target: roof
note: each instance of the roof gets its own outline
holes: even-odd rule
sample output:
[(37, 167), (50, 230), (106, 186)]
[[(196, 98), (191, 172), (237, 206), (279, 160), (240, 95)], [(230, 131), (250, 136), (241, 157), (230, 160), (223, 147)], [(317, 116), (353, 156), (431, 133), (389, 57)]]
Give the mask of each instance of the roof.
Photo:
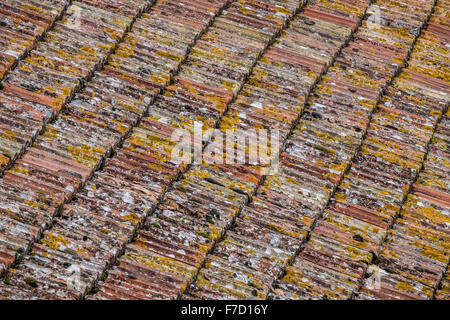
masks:
[[(0, 299), (449, 299), (448, 283), (450, 204), (449, 34), (448, 0), (381, 1), (315, 0), (132, 0), (4, 0), (0, 6), (0, 168)], [(170, 157), (177, 146), (172, 137), (178, 129), (194, 132), (199, 122), (207, 133), (195, 147), (207, 150), (227, 132), (250, 132), (254, 129), (280, 130), (280, 148), (268, 156), (279, 161), (278, 171), (269, 175), (262, 164), (175, 163)], [(234, 147), (248, 156), (246, 141), (234, 140)], [(220, 156), (226, 151), (219, 147), (213, 153)]]

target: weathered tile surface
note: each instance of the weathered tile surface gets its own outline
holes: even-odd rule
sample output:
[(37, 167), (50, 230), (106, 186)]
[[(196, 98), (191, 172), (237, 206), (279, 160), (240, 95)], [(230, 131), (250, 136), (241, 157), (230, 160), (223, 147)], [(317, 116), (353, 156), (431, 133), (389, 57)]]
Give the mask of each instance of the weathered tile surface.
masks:
[[(0, 299), (448, 299), (450, 175), (448, 147), (450, 139), (448, 43), (449, 39), (448, 0), (378, 1), (216, 0), (77, 0), (4, 0), (0, 6), (0, 251)], [(238, 161), (250, 157), (251, 146), (240, 135), (256, 140), (256, 129), (278, 130), (280, 142), (267, 152), (264, 159), (233, 165), (218, 162), (228, 151), (218, 142), (225, 133), (233, 133)], [(194, 150), (205, 149), (203, 163), (178, 164), (172, 157), (178, 143), (173, 136), (180, 128), (194, 134), (197, 124), (204, 125), (202, 141), (195, 141)], [(280, 161), (275, 173), (267, 170), (278, 157)]]

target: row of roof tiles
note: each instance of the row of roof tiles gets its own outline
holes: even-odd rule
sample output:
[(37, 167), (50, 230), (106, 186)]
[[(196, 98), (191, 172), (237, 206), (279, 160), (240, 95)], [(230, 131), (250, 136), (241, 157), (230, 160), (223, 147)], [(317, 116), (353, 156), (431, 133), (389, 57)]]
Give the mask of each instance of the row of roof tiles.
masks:
[[(320, 210), (317, 204), (326, 197), (331, 183), (325, 179), (321, 179), (324, 172), (319, 176), (309, 175), (305, 186), (299, 184), (302, 172), (308, 165), (297, 158), (283, 154), (280, 165), (283, 175), (268, 176), (264, 185), (260, 188), (250, 204), (242, 209), (231, 230), (227, 231), (223, 239), (215, 247), (213, 253), (207, 256), (204, 267), (200, 271), (195, 282), (189, 289), (189, 294), (182, 297), (189, 299), (246, 298), (266, 299), (271, 289), (271, 285), (282, 272), (284, 267), (294, 256), (305, 238)], [(349, 39), (365, 12), (369, 2), (359, 2), (350, 20), (347, 10), (339, 11), (335, 7), (330, 10), (324, 10), (321, 4), (310, 4), (290, 23), (289, 27), (266, 53), (255, 67), (252, 75), (238, 98), (224, 118), (220, 130), (263, 128), (280, 130), (282, 143), (287, 139), (292, 127), (303, 108), (310, 92), (323, 72), (334, 62), (336, 55)], [(261, 177), (251, 168), (245, 168), (255, 180), (259, 182)], [(252, 194), (258, 190), (254, 187), (247, 193)], [(253, 117), (260, 112), (264, 117), (259, 118)], [(307, 186), (314, 188), (305, 194)], [(274, 103), (273, 95), (277, 95), (277, 104)]]
[[(135, 23), (132, 30), (111, 57), (109, 66), (94, 75), (93, 80), (88, 82), (85, 90), (74, 99), (53, 124), (46, 126), (44, 134), (38, 137), (33, 148), (28, 149), (21, 161), (6, 173), (4, 180), (9, 184), (33, 182), (36, 189), (44, 187), (43, 194), (51, 190), (55, 205), (71, 200), (80, 203), (80, 209), (87, 200), (83, 197), (73, 196), (74, 190), (87, 179), (112, 147), (117, 130), (83, 123), (75, 112), (85, 109), (87, 114), (96, 116), (90, 105), (108, 103), (111, 92), (123, 90), (129, 95), (135, 87), (128, 89), (131, 84), (143, 84), (147, 90), (135, 90), (134, 95), (142, 94), (137, 100), (148, 104), (156, 93), (146, 88), (162, 86), (167, 83), (193, 41), (197, 38), (210, 22), (214, 15), (209, 6), (198, 3), (190, 10), (175, 10), (179, 2), (170, 2), (171, 8), (165, 11), (168, 1), (161, 1)], [(5, 286), (5, 294), (12, 297), (38, 297), (45, 291), (47, 297), (72, 298), (83, 294), (101, 273), (112, 258), (133, 233), (133, 228), (123, 227), (127, 223), (136, 226), (151, 206), (137, 213), (126, 211), (127, 203), (134, 200), (132, 189), (124, 194), (117, 194), (117, 185), (111, 185), (114, 176), (124, 185), (128, 184), (152, 197), (154, 203), (178, 172), (179, 168), (167, 162), (165, 131), (160, 139), (153, 132), (163, 125), (163, 119), (159, 124), (150, 117), (144, 119), (139, 127), (134, 129), (118, 154), (106, 163), (102, 174), (106, 174), (107, 178), (95, 176), (90, 184), (83, 189), (99, 202), (102, 196), (92, 194), (92, 187), (108, 189), (112, 197), (119, 196), (115, 202), (110, 197), (105, 204), (98, 208), (92, 202), (90, 210), (77, 211), (73, 220), (67, 223), (65, 212), (69, 205), (63, 205), (61, 218), (56, 220), (50, 231), (43, 233), (43, 238), (17, 269), (10, 271), (8, 281), (18, 286)], [(293, 12), (295, 1), (273, 1), (269, 3), (251, 1), (248, 6), (258, 8), (257, 12), (242, 10), (247, 2), (233, 3), (220, 19), (216, 19), (215, 23), (192, 50), (192, 56), (204, 46), (209, 50), (217, 48), (230, 52), (230, 57), (217, 62), (225, 65), (232, 58), (231, 54), (241, 48), (237, 54), (242, 54), (243, 75), (248, 74), (254, 62), (271, 40), (268, 35), (273, 37)], [(175, 89), (180, 100), (190, 96), (192, 101), (223, 108), (232, 97), (231, 78), (226, 78), (217, 88), (201, 83), (201, 77), (213, 79), (215, 72), (192, 67), (179, 71), (185, 78), (178, 77), (175, 85), (167, 89), (166, 93)], [(72, 267), (79, 259), (86, 260), (82, 267), (82, 287), (71, 290), (64, 286)], [(94, 217), (99, 209), (107, 216), (110, 211), (116, 212), (113, 230), (108, 231), (108, 227), (98, 229), (99, 222), (106, 217)], [(35, 153), (48, 160), (31, 169), (20, 167)], [(10, 247), (31, 239), (29, 232), (21, 232), (7, 241)], [(54, 176), (45, 175), (46, 183), (38, 172), (44, 164), (54, 170)], [(38, 289), (25, 290), (28, 279), (33, 279), (39, 284)], [(78, 235), (70, 234), (69, 230), (86, 230), (79, 243)], [(242, 37), (233, 37), (234, 32), (246, 34), (248, 46)], [(145, 71), (133, 69), (143, 58), (149, 59), (140, 63)], [(178, 52), (161, 50), (170, 43), (171, 48), (178, 48)], [(237, 18), (246, 23), (236, 27), (232, 21)], [(10, 237), (18, 228), (6, 229), (6, 236)], [(213, 63), (221, 53), (207, 58)], [(259, 12), (267, 11), (262, 18), (255, 18)], [(43, 270), (49, 270), (54, 276), (50, 279)], [(149, 67), (153, 61), (160, 61), (153, 69)], [(177, 11), (180, 16), (178, 22), (173, 16)], [(138, 46), (142, 48), (138, 55), (134, 53)], [(175, 120), (179, 112), (175, 111), (171, 115)], [(111, 237), (116, 238), (112, 243), (106, 244)], [(220, 6), (226, 6), (229, 2), (223, 1)], [(42, 231), (48, 228), (44, 225), (38, 230)], [(134, 113), (140, 113), (139, 109), (134, 107)], [(162, 37), (155, 37), (154, 33), (160, 33)], [(122, 101), (123, 97), (117, 96), (117, 101)], [(29, 160), (25, 165), (34, 166)], [(76, 179), (67, 179), (71, 174)], [(94, 129), (96, 139), (92, 138)], [(130, 64), (127, 59), (135, 61)], [(150, 115), (157, 114), (151, 110)], [(113, 201), (117, 206), (112, 208)], [(5, 210), (10, 211), (9, 205)]]
[[(76, 162), (35, 148), (30, 150), (12, 170), (6, 173), (2, 181), (2, 210), (11, 213), (24, 213), (22, 219), (5, 218), (2, 237), (4, 245), (10, 252), (2, 262), (2, 269), (7, 267), (14, 259), (15, 251), (24, 252), (35, 237), (39, 237), (40, 230), (49, 224), (59, 205), (66, 199), (70, 198), (71, 193), (81, 185), (82, 181), (87, 179), (91, 174), (91, 170)], [(51, 109), (56, 106), (55, 100), (40, 93), (34, 93), (18, 86), (13, 85), (7, 80), (1, 93), (2, 99), (2, 109), (3, 117), (2, 138), (8, 138), (14, 148), (1, 148), (7, 162), (14, 159), (27, 145), (31, 143), (41, 130), (43, 125), (51, 119), (58, 110)], [(76, 32), (66, 32), (71, 29), (64, 27), (67, 20), (63, 22), (48, 33), (44, 41), (38, 45), (36, 52), (41, 47), (50, 49), (52, 41), (48, 40), (60, 37), (58, 41), (53, 42), (58, 48), (66, 45), (70, 42), (80, 52), (81, 42), (76, 39)], [(28, 189), (22, 193), (17, 192), (17, 188), (25, 185)], [(51, 68), (56, 63), (51, 63), (50, 67), (42, 66), (42, 70), (50, 72)], [(8, 140), (2, 139), (2, 147), (8, 147)], [(16, 233), (16, 239), (10, 239), (9, 233)], [(46, 204), (41, 212), (39, 203)], [(9, 74), (9, 79), (17, 79), (13, 74)], [(35, 78), (41, 77), (39, 72), (35, 72)], [(98, 12), (98, 8), (92, 7), (93, 13)], [(76, 29), (74, 25), (68, 23), (68, 26)], [(93, 60), (105, 59), (103, 57), (97, 57)], [(75, 3), (68, 11), (74, 10)], [(20, 66), (15, 70), (20, 74)], [(72, 61), (68, 55), (65, 60)], [(64, 60), (54, 58), (56, 62)], [(89, 11), (85, 6), (83, 11)], [(63, 70), (57, 73), (63, 75)], [(73, 131), (73, 135), (80, 134)], [(27, 217), (34, 217), (30, 221)], [(58, 52), (64, 49), (60, 49), (53, 52)], [(50, 55), (47, 51), (45, 56)], [(89, 16), (84, 14), (85, 18)]]
[[(148, 224), (150, 227), (158, 229), (168, 220), (173, 224), (184, 226), (184, 232), (180, 238), (180, 242), (186, 244), (184, 233), (193, 228), (195, 232), (194, 236), (198, 237), (198, 235), (204, 237), (209, 245), (204, 249), (198, 253), (200, 261), (205, 254), (205, 249), (210, 249), (212, 245), (218, 238), (239, 210), (240, 206), (248, 200), (243, 194), (252, 192), (250, 190), (255, 188), (256, 179), (247, 174), (249, 181), (239, 179), (239, 170), (233, 171), (238, 175), (235, 179), (220, 170), (212, 170), (204, 167), (199, 170), (198, 167), (187, 172), (187, 178), (182, 180), (180, 186), (176, 185), (176, 195), (172, 195), (172, 191), (167, 197), (172, 201), (165, 201), (162, 206), (164, 209), (158, 210), (156, 216), (157, 221), (150, 220)], [(154, 256), (155, 249), (153, 243), (154, 241), (143, 240), (139, 238), (139, 243), (148, 251), (140, 250), (140, 256), (127, 254), (131, 249), (126, 251), (125, 256), (119, 260), (120, 264), (117, 270), (114, 270), (114, 278), (108, 278), (111, 283), (107, 282), (102, 286), (101, 292), (96, 297), (118, 297), (131, 293), (126, 289), (122, 290), (119, 284), (128, 278), (124, 273), (128, 268), (129, 259), (140, 260), (148, 267), (162, 269), (179, 275), (184, 286), (192, 280), (196, 270), (185, 265), (186, 275), (181, 275), (176, 267), (180, 265), (174, 262), (174, 266), (166, 261), (173, 256), (165, 256), (165, 263), (171, 265), (168, 267), (153, 263), (155, 258), (150, 259), (149, 256)], [(194, 202), (200, 202), (196, 194), (202, 192), (203, 195), (206, 191), (198, 188), (200, 186), (212, 190), (207, 193), (215, 192), (207, 200), (203, 206), (211, 202), (211, 199), (218, 199), (224, 193), (234, 201), (238, 201), (236, 209), (233, 206), (231, 212), (224, 217), (220, 218), (220, 213), (226, 211), (218, 205), (219, 211), (213, 207), (214, 211), (207, 207), (201, 208)], [(195, 204), (198, 213), (203, 212), (199, 219), (190, 218), (185, 216)], [(183, 204), (183, 199), (189, 198), (193, 197), (192, 201)], [(298, 101), (291, 107), (296, 111)], [(176, 293), (178, 294), (183, 291), (183, 285)], [(178, 201), (174, 207), (172, 197)], [(198, 179), (198, 176), (203, 177), (204, 181)], [(181, 204), (184, 209), (179, 213)], [(207, 223), (202, 223), (202, 219), (206, 219)], [(217, 226), (208, 226), (208, 224), (217, 224)], [(182, 253), (188, 250), (182, 247)], [(174, 297), (173, 291), (169, 296)], [(221, 219), (215, 222), (213, 219)], [(168, 251), (175, 255), (174, 251)], [(309, 68), (307, 65), (302, 68)], [(190, 188), (185, 188), (187, 184)], [(215, 191), (216, 187), (220, 190)], [(150, 236), (146, 235), (146, 239)], [(122, 277), (118, 276), (122, 273)]]
[[(2, 183), (4, 190), (2, 207), (10, 217), (6, 219), (3, 234), (7, 253), (3, 265), (4, 269), (13, 261), (16, 251), (24, 252), (32, 241), (39, 237), (39, 233), (47, 228), (58, 207), (71, 199), (73, 193), (91, 176), (93, 171), (139, 120), (158, 91), (162, 84), (151, 80), (150, 73), (159, 71), (159, 65), (152, 69), (146, 65), (148, 72), (134, 74), (111, 64), (95, 74), (85, 87), (70, 103), (53, 123), (46, 126), (42, 135), (37, 136), (33, 148), (29, 148), (21, 160), (16, 162), (15, 166), (5, 174)], [(198, 1), (193, 8), (185, 10), (186, 3), (162, 1), (154, 5), (153, 9), (138, 19), (133, 29), (111, 57), (111, 60), (122, 57), (124, 48), (141, 46), (141, 52), (150, 62), (159, 56), (160, 63), (167, 65), (163, 75), (169, 80), (172, 72), (176, 71), (183, 55), (187, 53), (195, 40), (211, 21), (215, 15), (227, 2), (213, 2), (208, 5)], [(18, 219), (14, 214), (25, 210), (27, 216), (38, 216), (40, 219)], [(17, 187), (27, 185), (27, 192), (18, 195)], [(176, 44), (181, 57), (171, 53)], [(161, 36), (155, 39), (154, 34), (160, 32)], [(40, 208), (48, 202), (49, 207)]]
[[(123, 255), (109, 273), (106, 281), (99, 286), (99, 292), (88, 298), (101, 299), (134, 298), (175, 298), (185, 291), (188, 284), (194, 280), (197, 272), (203, 264), (205, 257), (248, 199), (248, 195), (256, 186), (256, 180), (246, 173), (227, 174), (225, 166), (218, 168), (195, 164), (186, 172), (181, 180), (175, 183), (155, 212), (145, 223), (144, 228), (139, 231), (136, 239), (126, 247)], [(212, 128), (225, 121), (222, 116), (227, 106), (242, 89), (253, 67), (265, 49), (293, 14), (296, 8), (283, 9), (254, 1), (246, 3), (242, 1), (234, 3), (219, 17), (198, 42), (182, 67), (176, 81), (150, 109), (149, 118), (144, 119), (143, 131), (134, 131), (130, 138), (137, 150), (150, 147), (157, 153), (170, 155), (173, 145), (170, 141), (170, 133), (178, 127), (193, 132), (195, 121), (200, 121), (207, 128)], [(194, 100), (184, 94), (181, 85), (186, 86)], [(239, 37), (230, 36), (229, 31), (236, 33)], [(261, 15), (266, 10), (271, 14)], [(230, 22), (240, 21), (241, 25)], [(205, 136), (206, 142), (211, 136)], [(214, 98), (210, 93), (216, 92)], [(241, 177), (248, 177), (247, 181)]]
[[(414, 209), (408, 214), (409, 199), (405, 204), (404, 199), (422, 166), (429, 144), (438, 121), (448, 106), (448, 86), (436, 76), (438, 70), (448, 68), (448, 58), (432, 65), (426, 57), (441, 53), (447, 44), (443, 31), (435, 32), (435, 26), (430, 23), (424, 33), (418, 40), (408, 62), (408, 67), (402, 71), (385, 93), (373, 114), (360, 150), (354, 158), (350, 152), (349, 156), (354, 163), (347, 162), (343, 168), (351, 167), (338, 186), (330, 204), (325, 208), (324, 215), (317, 222), (307, 242), (293, 264), (287, 268), (287, 273), (276, 285), (274, 298), (349, 298), (355, 295), (358, 299), (431, 298), (448, 263), (448, 231), (445, 223), (448, 219), (449, 204), (444, 195), (437, 206), (432, 209), (423, 202), (424, 207), (436, 214), (433, 223)], [(364, 63), (359, 63), (358, 69), (346, 67), (347, 76), (351, 82), (364, 73)], [(374, 76), (359, 83), (364, 87), (371, 86)], [(423, 47), (424, 39), (431, 39), (432, 46)], [(354, 38), (366, 32), (363, 25)], [(421, 74), (412, 75), (413, 70), (422, 70)], [(378, 84), (369, 89), (381, 89), (382, 85)], [(433, 22), (439, 14), (438, 10), (431, 18)], [(439, 2), (437, 7), (448, 4)], [(359, 295), (361, 281), (363, 288)], [(394, 230), (390, 229), (395, 221)]]
[(440, 286), (439, 286), (435, 296), (437, 300), (450, 300), (450, 273), (448, 270), (441, 282)]
[[(449, 104), (445, 74), (449, 68), (448, 60), (443, 54), (448, 42), (448, 24), (435, 25), (435, 21), (440, 21), (443, 16), (442, 8), (448, 6), (448, 1), (438, 2), (427, 28), (419, 39), (411, 56), (408, 66), (393, 85), (397, 88), (416, 92), (412, 97), (415, 104), (412, 110), (390, 98), (392, 94), (382, 103), (389, 108), (393, 107), (399, 112), (390, 112), (395, 117), (395, 125), (392, 124), (393, 119), (386, 123), (397, 129), (399, 135), (403, 134), (409, 154), (406, 158), (410, 161), (401, 163), (402, 167), (418, 170), (426, 153), (426, 160), (420, 173), (407, 198), (393, 227), (389, 232), (378, 259), (378, 266), (386, 279), (395, 279), (379, 293), (369, 289), (365, 280), (362, 292), (363, 298), (405, 298), (430, 298), (437, 287), (449, 263), (448, 228), (450, 202), (448, 184), (448, 174), (443, 176), (441, 172), (448, 172), (449, 168), (445, 153), (447, 149), (446, 143), (436, 146), (436, 141), (448, 141), (448, 112), (442, 116)], [(437, 172), (434, 179), (430, 177), (430, 172)], [(437, 165), (436, 156), (443, 160)], [(410, 185), (417, 175), (417, 170), (413, 179), (408, 181)], [(399, 164), (399, 157), (394, 161), (390, 161)], [(385, 115), (377, 119), (388, 119)], [(440, 118), (440, 123), (436, 129), (436, 123)], [(423, 102), (425, 96), (430, 102)], [(423, 132), (419, 136), (418, 127)], [(433, 107), (424, 109), (427, 105)]]
[[(162, 211), (158, 210), (156, 216), (156, 223), (153, 219), (149, 224), (155, 228), (159, 228), (161, 225), (160, 221), (164, 221), (167, 219), (172, 219), (176, 217), (179, 224), (184, 223), (190, 228), (197, 226), (198, 230), (208, 239), (217, 240), (231, 221), (234, 216), (227, 217), (224, 222), (218, 222), (218, 228), (209, 226), (206, 224), (200, 228), (201, 219), (195, 219), (191, 216), (195, 213), (188, 209), (195, 204), (187, 201), (191, 196), (195, 189), (199, 189), (199, 187), (194, 188), (191, 184), (193, 179), (192, 177), (196, 177), (194, 186), (203, 185), (208, 188), (219, 188), (222, 190), (227, 187), (239, 194), (244, 193), (251, 194), (255, 188), (255, 184), (259, 179), (248, 172), (248, 168), (239, 168), (230, 174), (223, 173), (223, 169), (218, 166), (213, 166), (214, 171), (210, 172), (210, 168), (203, 167), (200, 171), (196, 168), (190, 169), (180, 183), (181, 186), (176, 185), (177, 201), (176, 206), (173, 206), (171, 197), (173, 193), (169, 193), (168, 198), (171, 198), (171, 201), (167, 201), (170, 205), (168, 208), (166, 202), (164, 202)], [(117, 288), (118, 284), (115, 277), (111, 282), (107, 282), (102, 288), (102, 293), (98, 293), (100, 297), (118, 297), (117, 291), (122, 295), (124, 292), (118, 289), (114, 290), (116, 292), (111, 292), (111, 288)], [(261, 93), (257, 100), (253, 103), (257, 106), (252, 108), (257, 108), (261, 109), (262, 101), (266, 99), (269, 100), (270, 95), (274, 93), (275, 90), (268, 90), (262, 84), (258, 88)], [(217, 276), (222, 281), (215, 281), (219, 287), (225, 288), (225, 286), (229, 287), (231, 285), (230, 280), (226, 280), (223, 276), (222, 272), (229, 273), (224, 269), (220, 269), (223, 271), (218, 270)], [(276, 63), (272, 49), (271, 47), (263, 58), (261, 63), (266, 63), (266, 70), (272, 71), (272, 74), (277, 74), (268, 68), (272, 67), (265, 59), (266, 55), (271, 57)], [(308, 61), (305, 57), (298, 56), (303, 59), (305, 64), (309, 62), (309, 65), (303, 66), (303, 68), (308, 67), (311, 65), (314, 67), (314, 63), (318, 66), (323, 68), (323, 64), (322, 67), (319, 60), (315, 62), (312, 58)], [(253, 287), (245, 286), (245, 285), (240, 288), (248, 294), (253, 294), (258, 295), (258, 291)], [(228, 112), (222, 120), (220, 128), (223, 129), (229, 129), (230, 127), (226, 124), (230, 122)], [(243, 245), (239, 243), (239, 240), (233, 239), (235, 241), (230, 241), (229, 248), (231, 249), (238, 250)], [(251, 84), (256, 83), (261, 76), (254, 72), (250, 78), (248, 83)], [(293, 111), (299, 111), (299, 104), (294, 99), (294, 103), (290, 102), (290, 109)], [(240, 102), (241, 97), (246, 100), (245, 93), (244, 96), (240, 95), (235, 102), (239, 101), (242, 106), (249, 108), (249, 102)], [(281, 97), (288, 96), (285, 92), (289, 89), (295, 92), (295, 89), (291, 88), (287, 88), (283, 91), (281, 86), (279, 92)], [(304, 78), (299, 80), (301, 81), (299, 87), (313, 81), (303, 80), (307, 77), (301, 74)], [(189, 272), (186, 276), (185, 283), (189, 283), (192, 277), (192, 273)], [(230, 182), (230, 178), (234, 176), (236, 174), (236, 178), (240, 178), (241, 182), (237, 185), (234, 179)], [(242, 205), (242, 199), (237, 198), (237, 212)], [(205, 218), (210, 223), (214, 222), (214, 220), (208, 213)], [(255, 261), (264, 261), (264, 258), (255, 254)], [(270, 238), (270, 232), (261, 228), (261, 234), (265, 233)], [(207, 209), (200, 208), (196, 208), (197, 213), (207, 211)], [(217, 297), (217, 292), (211, 291), (207, 289), (201, 292), (210, 292)], [(198, 175), (207, 181), (202, 183), (198, 180)], [(120, 265), (116, 271), (120, 274), (121, 270), (123, 273), (122, 265)], [(229, 262), (222, 261), (222, 267), (229, 265)], [(314, 79), (314, 72), (309, 72), (309, 76)], [(238, 262), (235, 267), (242, 270), (242, 269)], [(258, 63), (255, 68), (254, 71), (258, 70), (260, 63)], [(189, 189), (184, 188), (184, 184), (189, 184)], [(202, 186), (201, 189), (194, 193), (204, 192)], [(242, 93), (246, 92), (247, 84), (243, 89)], [(233, 103), (230, 108), (230, 114), (234, 107)], [(293, 118), (292, 116), (290, 120), (292, 123), (295, 118), (295, 113)], [(311, 22), (307, 21), (304, 25), (311, 25)], [(215, 260), (215, 264), (220, 263), (220, 259)], [(227, 292), (232, 292), (234, 288), (229, 288)], [(192, 212), (191, 215), (186, 217), (186, 213), (190, 212)], [(228, 172), (233, 171), (231, 168), (227, 168)], [(224, 256), (226, 256), (231, 252), (225, 252)], [(285, 61), (281, 61), (280, 65), (287, 62)], [(291, 41), (290, 45), (295, 45), (295, 43)], [(258, 125), (258, 123), (253, 123), (254, 127)], [(154, 248), (147, 248), (152, 252)], [(342, 40), (342, 44), (345, 38), (341, 36)], [(232, 127), (236, 130), (239, 126)], [(340, 46), (336, 46), (336, 52)], [(180, 206), (184, 206), (182, 210), (180, 210)], [(239, 128), (246, 128), (248, 127), (242, 126)], [(287, 70), (282, 70), (285, 72), (290, 72)], [(197, 222), (193, 224), (191, 220)], [(212, 277), (216, 272), (212, 272)], [(251, 116), (250, 111), (247, 115)], [(200, 251), (199, 256), (203, 255)], [(346, 33), (348, 37), (350, 32)], [(292, 68), (291, 66), (287, 66), (287, 68)], [(264, 96), (265, 88), (267, 90)], [(286, 43), (290, 44), (286, 39)], [(313, 48), (310, 52), (314, 52)], [(291, 54), (293, 52), (286, 51)], [(310, 69), (307, 71), (311, 71), (314, 69)], [(279, 86), (278, 82), (275, 86)], [(266, 86), (270, 88), (274, 86)], [(302, 98), (301, 94), (298, 98)], [(239, 235), (235, 238), (239, 239)], [(120, 260), (122, 264), (124, 260)], [(276, 123), (275, 118), (273, 123)], [(249, 263), (249, 260), (244, 262)], [(334, 28), (339, 27), (335, 25)], [(244, 261), (245, 257), (241, 259)], [(286, 31), (289, 32), (290, 28)], [(287, 109), (287, 106), (283, 107)], [(241, 170), (246, 170), (247, 172), (243, 171)], [(187, 193), (184, 195), (181, 193)], [(278, 66), (279, 69), (282, 69)]]
[[(382, 298), (386, 297), (409, 298), (428, 298), (433, 295), (433, 290), (437, 289), (449, 263), (449, 236), (450, 194), (448, 176), (450, 168), (448, 150), (450, 138), (449, 123), (450, 111), (446, 113), (440, 122), (432, 139), (423, 168), (411, 190), (392, 229), (389, 231), (378, 258), (378, 269), (374, 268), (373, 272), (382, 272), (382, 276), (395, 281), (383, 288), (382, 295), (368, 287), (366, 280), (361, 293), (363, 298)], [(442, 298), (449, 293), (444, 291), (438, 294), (436, 298)]]
[[(83, 0), (78, 1), (66, 0), (45, 0), (41, 1), (31, 0), (3, 0), (0, 9), (0, 27), (2, 31), (0, 55), (0, 80), (19, 61), (32, 51), (45, 34), (55, 26), (55, 23), (60, 25), (61, 18), (76, 25), (78, 17), (73, 16), (79, 14), (80, 20), (93, 18), (103, 22), (107, 15), (103, 12), (111, 12), (125, 17), (132, 18), (136, 17), (145, 5), (151, 2), (151, 0), (117, 0), (113, 1)], [(91, 8), (99, 8), (107, 11), (97, 11), (97, 17)], [(85, 14), (88, 10), (91, 16)], [(69, 10), (66, 9), (70, 6)]]

